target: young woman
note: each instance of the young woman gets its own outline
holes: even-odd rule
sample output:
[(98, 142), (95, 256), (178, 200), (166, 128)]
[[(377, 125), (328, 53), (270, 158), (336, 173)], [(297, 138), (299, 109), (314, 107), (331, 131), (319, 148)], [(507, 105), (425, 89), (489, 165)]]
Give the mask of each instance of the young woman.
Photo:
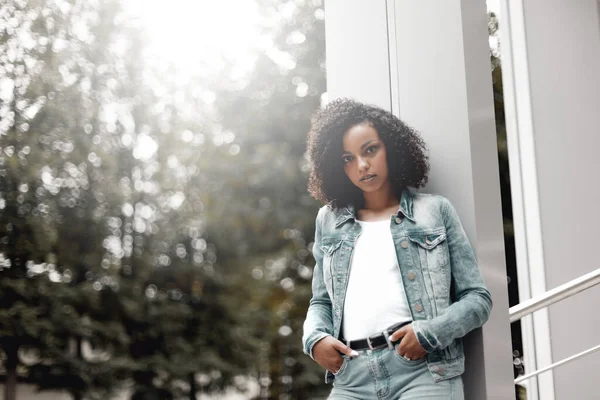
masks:
[(463, 336), (487, 321), (492, 305), (491, 297), (483, 282), (474, 253), (453, 206), (442, 196), (417, 193), (408, 189), (422, 187), (427, 183), (429, 167), (425, 144), (418, 133), (387, 111), (347, 99), (338, 99), (315, 113), (308, 137), (308, 148), (311, 164), (309, 191), (312, 196), (326, 204), (317, 215), (313, 253), (316, 260), (312, 285), (312, 296), (304, 325), (303, 350), (327, 370), (325, 382), (334, 384), (329, 399), (464, 399), (461, 375), (464, 370)]

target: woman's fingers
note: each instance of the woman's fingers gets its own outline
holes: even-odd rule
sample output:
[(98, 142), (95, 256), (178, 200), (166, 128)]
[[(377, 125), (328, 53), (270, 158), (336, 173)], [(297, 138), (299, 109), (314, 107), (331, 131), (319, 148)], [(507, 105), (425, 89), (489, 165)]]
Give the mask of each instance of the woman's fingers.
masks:
[(331, 367), (325, 367), (329, 370), (334, 373), (337, 373), (342, 366), (344, 361), (342, 357), (338, 354), (335, 356), (338, 357), (333, 360), (329, 362), (330, 366)]
[(412, 326), (411, 325), (407, 325), (397, 330), (391, 335), (389, 339), (393, 342), (397, 341), (404, 337), (407, 333), (409, 328), (412, 329)]
[(423, 358), (426, 354), (426, 352), (422, 347), (418, 341), (418, 340), (411, 325), (406, 325), (389, 336), (392, 341), (396, 341), (402, 339), (396, 349), (397, 353), (401, 356), (409, 360), (415, 360)]
[(356, 357), (360, 354), (358, 352), (352, 349), (340, 341), (338, 339), (336, 343), (334, 343), (333, 347), (341, 353), (352, 357)]

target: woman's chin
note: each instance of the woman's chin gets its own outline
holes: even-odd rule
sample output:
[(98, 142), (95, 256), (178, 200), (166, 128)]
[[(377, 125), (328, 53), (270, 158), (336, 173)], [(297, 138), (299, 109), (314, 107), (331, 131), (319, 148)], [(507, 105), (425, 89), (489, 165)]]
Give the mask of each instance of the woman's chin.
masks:
[(382, 185), (373, 184), (376, 182), (373, 182), (369, 183), (361, 183), (358, 187), (364, 192), (373, 192), (377, 191), (380, 187)]

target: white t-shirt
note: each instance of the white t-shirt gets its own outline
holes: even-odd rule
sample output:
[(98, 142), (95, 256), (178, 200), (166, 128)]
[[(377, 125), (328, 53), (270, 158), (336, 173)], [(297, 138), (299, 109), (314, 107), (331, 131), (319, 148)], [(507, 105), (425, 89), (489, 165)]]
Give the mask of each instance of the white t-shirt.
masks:
[(357, 221), (362, 227), (362, 231), (356, 242), (350, 266), (350, 273), (346, 295), (343, 316), (343, 335), (345, 339), (350, 340), (363, 339), (369, 336), (383, 331), (390, 326), (397, 323), (412, 320), (400, 272), (390, 228), (390, 219), (376, 222)]

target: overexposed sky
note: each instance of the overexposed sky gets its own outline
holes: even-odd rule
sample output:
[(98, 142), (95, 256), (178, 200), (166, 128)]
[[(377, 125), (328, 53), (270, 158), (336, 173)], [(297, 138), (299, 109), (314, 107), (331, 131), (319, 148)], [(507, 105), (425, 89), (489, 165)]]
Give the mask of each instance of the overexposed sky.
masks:
[(489, 11), (492, 11), (497, 13), (499, 9), (499, 1), (501, 0), (487, 0), (487, 6)]
[(264, 45), (265, 38), (261, 36), (260, 27), (261, 17), (255, 0), (126, 0), (125, 5), (128, 13), (141, 21), (148, 33), (146, 40), (150, 56), (159, 61), (163, 60), (174, 64), (183, 75), (198, 75), (211, 74), (211, 70), (223, 68), (223, 59), (234, 59), (241, 69), (251, 69), (256, 58), (257, 49)]

